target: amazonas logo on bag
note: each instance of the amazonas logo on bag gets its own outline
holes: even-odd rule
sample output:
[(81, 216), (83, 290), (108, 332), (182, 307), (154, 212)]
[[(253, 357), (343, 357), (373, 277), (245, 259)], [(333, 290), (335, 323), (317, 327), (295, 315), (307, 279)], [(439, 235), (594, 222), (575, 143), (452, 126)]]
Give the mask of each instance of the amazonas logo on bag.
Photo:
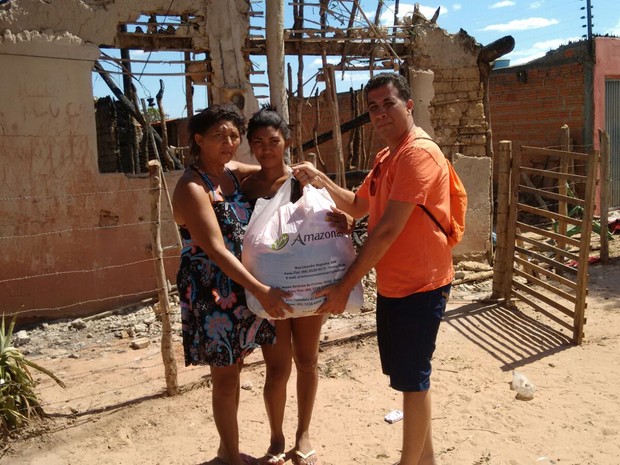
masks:
[(289, 238), (289, 234), (285, 233), (281, 235), (280, 235), (277, 240), (272, 243), (271, 248), (274, 250), (279, 250), (283, 248), (288, 242)]
[[(344, 235), (334, 230), (330, 230), (328, 231), (323, 231), (307, 234), (297, 234), (290, 245), (293, 246), (297, 243), (304, 246), (311, 242), (320, 241), (335, 238), (339, 238)], [(272, 243), (271, 248), (274, 250), (280, 250), (288, 244), (290, 238), (290, 234), (284, 233), (278, 239)]]

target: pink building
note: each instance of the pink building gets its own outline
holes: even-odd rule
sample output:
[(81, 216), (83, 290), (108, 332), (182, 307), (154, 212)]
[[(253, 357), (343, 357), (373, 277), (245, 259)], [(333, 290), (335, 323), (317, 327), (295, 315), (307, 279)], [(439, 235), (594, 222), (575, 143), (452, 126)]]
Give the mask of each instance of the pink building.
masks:
[(565, 124), (569, 126), (574, 151), (590, 152), (599, 149), (599, 130), (608, 131), (611, 144), (611, 208), (620, 208), (620, 38), (604, 37), (594, 37), (590, 52), (588, 40), (566, 45), (550, 52), (546, 56), (523, 65), (492, 70), (489, 84), (491, 124), (493, 131), (493, 142), (496, 154), (499, 141), (509, 140), (535, 146), (559, 148), (560, 143), (560, 128)]

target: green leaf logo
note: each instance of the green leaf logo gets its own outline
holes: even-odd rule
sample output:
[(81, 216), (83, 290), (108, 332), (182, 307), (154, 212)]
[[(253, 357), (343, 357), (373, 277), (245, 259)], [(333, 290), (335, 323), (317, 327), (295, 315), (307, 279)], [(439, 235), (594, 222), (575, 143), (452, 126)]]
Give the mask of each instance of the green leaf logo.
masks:
[(283, 233), (270, 247), (274, 250), (279, 250), (283, 248), (288, 242), (289, 238), (289, 234)]

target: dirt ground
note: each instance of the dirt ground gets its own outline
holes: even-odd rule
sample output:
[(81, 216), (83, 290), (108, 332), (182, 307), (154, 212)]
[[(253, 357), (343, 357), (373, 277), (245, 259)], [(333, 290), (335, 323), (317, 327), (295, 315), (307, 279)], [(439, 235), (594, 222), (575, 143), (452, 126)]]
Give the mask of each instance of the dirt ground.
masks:
[[(580, 347), (572, 345), (543, 319), (526, 310), (510, 310), (480, 300), (489, 289), (465, 287), (454, 290), (438, 339), (432, 378), (434, 439), (438, 465), (512, 465), (533, 464), (582, 465), (616, 465), (620, 463), (620, 314), (618, 291), (620, 284), (620, 258), (617, 253), (609, 265), (592, 264), (584, 342)], [(211, 412), (211, 393), (206, 368), (183, 368), (180, 343), (176, 341), (179, 383), (184, 391), (175, 397), (165, 396), (165, 381), (158, 341), (154, 336), (146, 349), (132, 350), (126, 338), (103, 339), (91, 333), (90, 344), (81, 344), (63, 352), (61, 347), (48, 346), (32, 357), (65, 380), (68, 388), (63, 390), (43, 376), (39, 389), (50, 419), (27, 435), (4, 445), (0, 465), (172, 464), (213, 465), (218, 439)], [(400, 395), (390, 389), (380, 370), (374, 331), (374, 313), (367, 312), (329, 320), (325, 325), (320, 360), (320, 381), (312, 428), (313, 442), (323, 465), (392, 465), (399, 457), (402, 423), (387, 424), (383, 415), (400, 407)], [(242, 375), (240, 419), (241, 450), (258, 457), (268, 449), (269, 430), (261, 393), (265, 370), (259, 352), (254, 353)], [(516, 369), (537, 387), (533, 400), (519, 400), (509, 386)], [(295, 431), (294, 373), (290, 381), (285, 430), (290, 445)]]

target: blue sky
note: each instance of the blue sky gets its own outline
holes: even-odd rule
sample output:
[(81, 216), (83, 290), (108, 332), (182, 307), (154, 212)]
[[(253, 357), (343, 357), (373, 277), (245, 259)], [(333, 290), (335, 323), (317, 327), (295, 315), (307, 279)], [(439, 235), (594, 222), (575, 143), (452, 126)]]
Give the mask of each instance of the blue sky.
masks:
[[(485, 1), (476, 0), (441, 4), (441, 12), (437, 23), (452, 34), (463, 28), (480, 43), (484, 45), (506, 35), (512, 35), (516, 42), (514, 51), (503, 58), (511, 59), (511, 65), (522, 64), (545, 55), (546, 52), (570, 41), (580, 40), (586, 29), (581, 26), (586, 24), (586, 19), (580, 19), (586, 12), (580, 8), (586, 6), (586, 0), (531, 0), (527, 1), (511, 0)], [(617, 0), (591, 0), (593, 20), (593, 32), (597, 34), (612, 34), (620, 37), (620, 5)], [(438, 5), (422, 3), (424, 12), (429, 13)]]
[[(501, 58), (510, 60), (510, 65), (519, 65), (542, 56), (547, 52), (571, 41), (580, 40), (586, 32), (585, 23), (585, 0), (498, 0), (494, 1), (480, 0), (463, 1), (445, 3), (425, 1), (420, 2), (422, 13), (429, 18), (441, 6), (438, 25), (453, 34), (464, 28), (480, 44), (485, 45), (507, 35), (512, 35), (516, 43), (513, 52)], [(148, 65), (134, 63), (133, 72), (137, 75), (144, 73), (136, 83), (140, 98), (154, 97), (159, 88), (159, 76), (146, 76), (150, 73), (181, 73), (182, 65), (159, 64), (160, 61), (182, 60), (182, 54), (177, 52), (151, 54), (132, 51), (132, 59), (149, 60)], [(620, 6), (618, 0), (591, 0), (593, 8), (593, 33), (603, 35), (608, 34), (620, 37)], [(185, 108), (184, 83), (183, 77), (163, 77), (166, 87), (164, 102), (165, 112), (172, 118), (188, 116)], [(308, 83), (304, 90), (306, 95), (324, 89), (323, 84), (312, 79), (321, 65), (321, 58), (310, 57), (305, 60), (304, 75)], [(340, 91), (347, 91), (350, 87), (358, 88), (368, 80), (367, 73), (337, 73), (337, 84)], [(393, 25), (395, 0), (386, 0), (380, 20), (383, 25)], [(194, 86), (194, 110), (204, 108), (206, 100), (206, 86)], [(377, 0), (361, 0), (362, 7), (369, 20), (373, 22), (377, 4)], [(101, 78), (94, 74), (94, 96), (103, 96), (111, 94)], [(413, 9), (414, 2), (406, 3), (401, 1), (399, 5), (399, 17), (409, 14)], [(284, 0), (287, 13), (286, 26), (292, 25), (290, 0)], [(318, 13), (318, 8), (307, 8), (305, 14), (308, 19)], [(267, 70), (263, 58), (255, 58), (258, 69)], [(290, 57), (295, 77), (297, 57)], [(268, 94), (268, 89), (257, 88), (257, 94)], [(257, 82), (264, 81), (265, 77), (253, 76), (252, 80)], [(120, 87), (121, 77), (116, 73), (113, 77)], [(360, 15), (358, 25), (363, 25), (365, 19)], [(114, 66), (106, 65), (107, 70), (114, 71)], [(251, 24), (260, 24), (256, 17)], [(318, 27), (308, 23), (306, 27)], [(255, 9), (262, 10), (259, 4)]]

